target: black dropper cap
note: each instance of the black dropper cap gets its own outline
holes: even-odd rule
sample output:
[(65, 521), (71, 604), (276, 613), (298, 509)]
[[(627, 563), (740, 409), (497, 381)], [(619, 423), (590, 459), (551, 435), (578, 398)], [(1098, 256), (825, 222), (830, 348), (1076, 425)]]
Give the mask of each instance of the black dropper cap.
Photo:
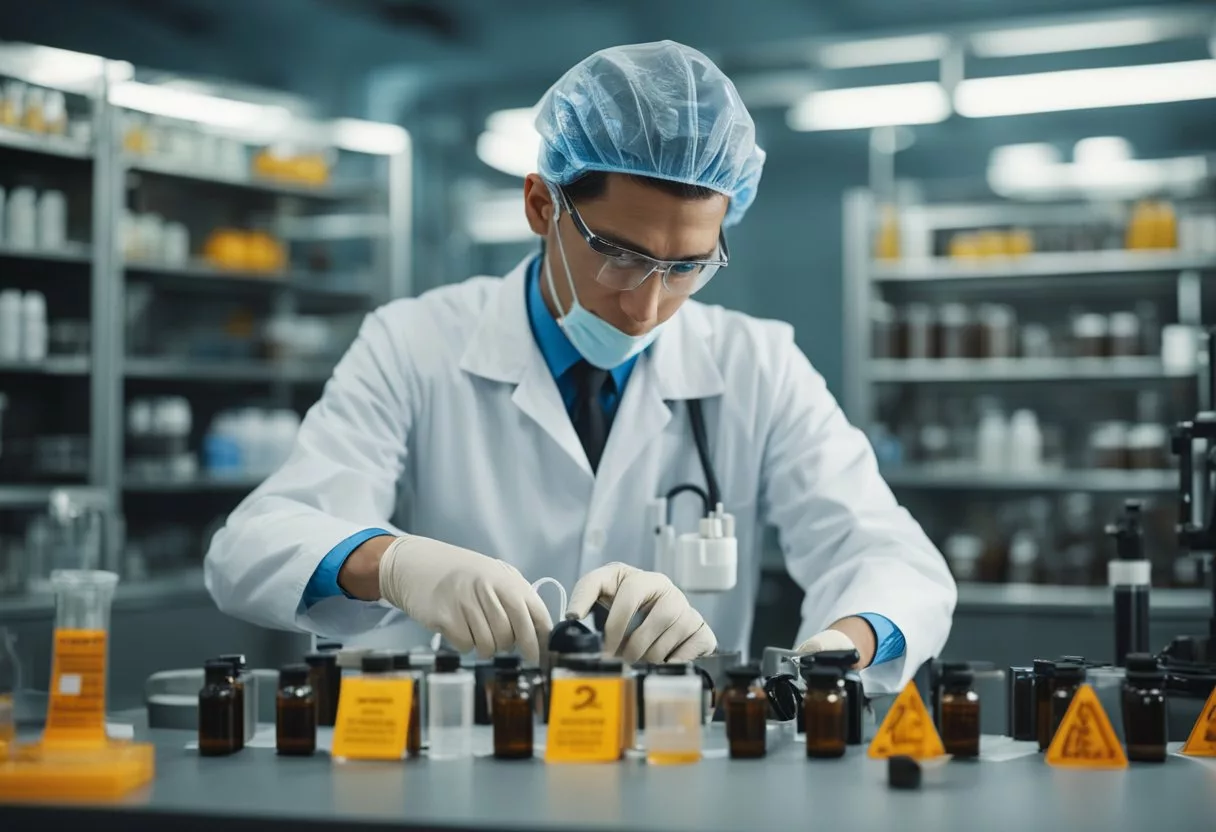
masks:
[(361, 658), (361, 669), (364, 674), (373, 674), (388, 673), (393, 670), (393, 661), (390, 655), (378, 653), (375, 653), (366, 655)]
[(828, 666), (813, 666), (803, 674), (809, 689), (822, 690), (837, 690), (840, 682), (843, 678), (843, 673), (840, 668)]
[(1077, 683), (1084, 682), (1086, 678), (1086, 670), (1084, 666), (1080, 664), (1068, 662), (1056, 663), (1054, 678), (1057, 683)]
[(727, 670), (727, 675), (730, 686), (738, 688), (748, 688), (760, 676), (760, 669), (758, 665), (753, 664), (732, 667)]
[(231, 662), (223, 659), (213, 659), (205, 662), (204, 666), (205, 678), (205, 683), (208, 684), (220, 685), (228, 683), (231, 678), (233, 671), (233, 666)]
[(336, 667), (337, 661), (337, 657), (336, 653), (330, 652), (317, 652), (305, 655), (305, 663), (311, 667)]
[(860, 653), (855, 649), (823, 651), (801, 656), (799, 661), (801, 669), (808, 669), (814, 666), (827, 666), (836, 667), (846, 670), (851, 668), (860, 661)]
[(1127, 500), (1121, 513), (1115, 522), (1106, 526), (1105, 533), (1115, 541), (1115, 560), (1144, 560), (1142, 517), (1142, 502), (1137, 500)]
[(661, 676), (680, 676), (689, 675), (689, 665), (684, 663), (669, 663), (667, 664), (654, 664), (651, 668), (651, 674)]
[(293, 664), (280, 667), (279, 678), (280, 687), (304, 685), (308, 683), (310, 670), (309, 666), (305, 664)]
[(1054, 675), (1056, 667), (1056, 663), (1050, 660), (1036, 659), (1033, 662), (1033, 672), (1035, 676), (1040, 678), (1045, 677), (1050, 677)]
[(461, 665), (460, 656), (458, 653), (448, 650), (440, 650), (435, 655), (435, 671), (438, 673), (452, 673), (460, 670)]
[(223, 654), (217, 657), (219, 660), (228, 661), (238, 673), (244, 671), (247, 666), (246, 658), (245, 654)]
[(498, 671), (507, 670), (516, 670), (520, 669), (522, 663), (520, 657), (512, 654), (500, 654), (493, 657), (492, 664), (493, 668)]
[(602, 649), (602, 640), (600, 636), (577, 620), (565, 620), (557, 624), (552, 630), (548, 644), (548, 648), (550, 652), (561, 654), (580, 653), (599, 653)]

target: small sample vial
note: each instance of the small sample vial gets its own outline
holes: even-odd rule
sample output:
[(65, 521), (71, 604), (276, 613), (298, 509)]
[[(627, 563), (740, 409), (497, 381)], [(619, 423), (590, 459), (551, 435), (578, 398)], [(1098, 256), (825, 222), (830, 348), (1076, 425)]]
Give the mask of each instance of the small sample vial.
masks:
[(701, 678), (685, 663), (654, 665), (644, 682), (647, 759), (649, 763), (658, 765), (691, 763), (700, 760), (702, 740), (703, 687)]
[(1046, 751), (1050, 744), (1054, 733), (1051, 720), (1051, 687), (1056, 665), (1054, 661), (1035, 659), (1033, 663), (1034, 689), (1034, 714), (1035, 734), (1040, 751)]
[(322, 726), (335, 726), (341, 687), (341, 671), (337, 664), (337, 654), (333, 650), (308, 654), (304, 659), (310, 671), (310, 683), (315, 694), (317, 710), (317, 725)]
[(199, 691), (198, 708), (198, 743), (200, 756), (220, 756), (232, 754), (240, 749), (237, 719), (240, 712), (236, 689), (232, 682), (232, 666), (230, 662), (219, 659), (206, 661), (204, 668), (205, 677), (203, 688)]
[(1049, 744), (1059, 727), (1078, 689), (1086, 681), (1086, 671), (1083, 665), (1070, 662), (1062, 662), (1056, 664), (1054, 677), (1052, 678), (1050, 711), (1051, 717)]
[(1168, 721), (1165, 692), (1165, 673), (1152, 654), (1131, 653), (1126, 656), (1127, 670), (1122, 692), (1122, 717), (1128, 760), (1146, 762), (1165, 762), (1168, 733)]
[(495, 678), (492, 688), (491, 710), (493, 729), (494, 758), (507, 760), (532, 758), (533, 754), (533, 739), (534, 715), (530, 684), (521, 675), (519, 657), (509, 656), (495, 658)]
[(980, 734), (980, 706), (979, 697), (973, 687), (974, 676), (971, 670), (952, 670), (942, 676), (942, 690), (940, 702), (940, 720), (941, 738), (946, 752), (957, 758), (975, 758), (979, 756)]
[(805, 673), (807, 689), (804, 701), (804, 720), (807, 756), (814, 758), (836, 758), (845, 755), (847, 735), (847, 695), (843, 682), (843, 674), (839, 668), (827, 666), (814, 666)]
[(305, 663), (283, 667), (279, 674), (279, 687), (276, 698), (276, 747), (278, 755), (293, 756), (309, 756), (316, 751), (317, 699), (310, 681), (311, 667)]
[(473, 673), (461, 669), (459, 655), (451, 651), (438, 651), (435, 656), (435, 668), (428, 678), (429, 754), (431, 759), (457, 759), (472, 756), (472, 742), (474, 679)]
[(411, 655), (407, 652), (396, 652), (391, 654), (393, 673), (410, 679), (414, 687), (407, 719), (407, 737), (406, 752), (408, 757), (416, 758), (421, 756), (422, 741), (421, 730), (421, 698), (419, 680), (421, 673), (413, 669)]
[(763, 689), (757, 682), (760, 672), (756, 664), (731, 668), (727, 671), (728, 685), (722, 696), (721, 704), (723, 709), (730, 756), (736, 759), (756, 759), (766, 756), (766, 737), (768, 701)]

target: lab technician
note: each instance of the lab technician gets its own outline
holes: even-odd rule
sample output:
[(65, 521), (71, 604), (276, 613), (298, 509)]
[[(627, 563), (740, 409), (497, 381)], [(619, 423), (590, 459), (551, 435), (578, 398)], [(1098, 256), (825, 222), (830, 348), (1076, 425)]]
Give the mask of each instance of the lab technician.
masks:
[[(604, 646), (630, 660), (685, 660), (717, 650), (747, 650), (760, 571), (759, 550), (764, 524), (775, 525), (788, 571), (806, 591), (798, 644), (804, 652), (857, 646), (869, 690), (893, 690), (943, 647), (957, 593), (943, 559), (881, 479), (868, 441), (848, 421), (784, 323), (760, 320), (691, 299), (730, 262), (726, 230), (742, 220), (756, 193), (764, 160), (751, 118), (731, 81), (703, 54), (675, 42), (607, 48), (570, 69), (541, 99), (535, 120), (542, 139), (537, 172), (526, 178), (523, 209), (542, 247), (503, 278), (480, 277), (388, 304), (371, 314), (304, 421), (290, 460), (242, 502), (214, 538), (206, 558), (207, 587), (222, 610), (263, 625), (309, 631), (367, 646), (410, 648), (441, 632), (456, 648), (485, 654), (515, 648), (534, 661), (552, 623), (531, 582), (548, 575), (573, 588), (567, 613), (584, 618), (597, 600), (609, 607)], [(649, 503), (683, 483), (706, 485), (690, 416), (698, 401), (722, 503), (735, 517), (741, 568), (733, 591), (689, 598), (655, 569)], [(677, 531), (693, 531), (704, 510), (696, 496), (671, 501)], [(768, 276), (780, 282), (820, 279), (808, 272)], [(645, 616), (626, 639), (626, 625), (638, 610)], [(728, 272), (717, 279), (758, 279)]]

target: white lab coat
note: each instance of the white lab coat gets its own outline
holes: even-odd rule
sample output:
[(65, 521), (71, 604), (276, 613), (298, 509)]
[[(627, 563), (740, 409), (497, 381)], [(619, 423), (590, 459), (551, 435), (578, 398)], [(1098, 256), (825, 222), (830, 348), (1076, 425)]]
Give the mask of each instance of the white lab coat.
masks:
[[(883, 482), (866, 437), (849, 424), (822, 379), (795, 344), (791, 326), (688, 301), (636, 364), (619, 407), (597, 475), (593, 475), (552, 376), (533, 338), (525, 307), (525, 264), (501, 279), (481, 277), (388, 304), (371, 314), (304, 422), (289, 461), (243, 501), (213, 539), (205, 560), (207, 587), (221, 610), (265, 626), (308, 631), (356, 644), (404, 647), (422, 645), (430, 636), (395, 608), (338, 597), (303, 609), (301, 595), (318, 564), (336, 543), (366, 527), (404, 530), (505, 559), (531, 581), (551, 575), (568, 588), (594, 567), (616, 560), (653, 570), (653, 531), (647, 523), (647, 503), (680, 483), (704, 484), (684, 402), (704, 398), (710, 450), (727, 510), (735, 515), (740, 560), (737, 586), (729, 593), (691, 597), (725, 650), (747, 650), (759, 580), (761, 534), (766, 522), (777, 527), (788, 572), (806, 590), (799, 641), (847, 615), (876, 611), (896, 623), (906, 638), (906, 657), (867, 670), (862, 676), (869, 691), (893, 691), (944, 646), (957, 594), (943, 558)], [(677, 532), (694, 530), (700, 501), (686, 494), (673, 503)]]

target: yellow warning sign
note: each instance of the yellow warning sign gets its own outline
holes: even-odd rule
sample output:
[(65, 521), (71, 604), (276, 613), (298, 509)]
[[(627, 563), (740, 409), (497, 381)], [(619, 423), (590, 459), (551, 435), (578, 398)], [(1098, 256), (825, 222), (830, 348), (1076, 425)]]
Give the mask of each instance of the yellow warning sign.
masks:
[(1191, 756), (1211, 756), (1216, 757), (1216, 688), (1214, 688), (1182, 749), (1180, 753)]
[(1083, 769), (1115, 769), (1128, 767), (1128, 762), (1122, 746), (1093, 688), (1087, 684), (1079, 687), (1046, 753), (1046, 762), (1054, 766)]
[(895, 700), (868, 749), (868, 757), (878, 759), (901, 755), (922, 759), (940, 756), (946, 752), (928, 711), (914, 684), (909, 682)]

